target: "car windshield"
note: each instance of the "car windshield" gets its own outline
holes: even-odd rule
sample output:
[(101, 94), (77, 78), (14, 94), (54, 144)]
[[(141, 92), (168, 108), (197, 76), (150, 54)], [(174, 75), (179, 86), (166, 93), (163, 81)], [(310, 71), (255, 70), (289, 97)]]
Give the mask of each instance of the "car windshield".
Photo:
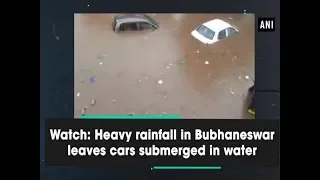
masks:
[(208, 39), (212, 40), (215, 34), (215, 32), (203, 25), (202, 25), (197, 28), (197, 32)]

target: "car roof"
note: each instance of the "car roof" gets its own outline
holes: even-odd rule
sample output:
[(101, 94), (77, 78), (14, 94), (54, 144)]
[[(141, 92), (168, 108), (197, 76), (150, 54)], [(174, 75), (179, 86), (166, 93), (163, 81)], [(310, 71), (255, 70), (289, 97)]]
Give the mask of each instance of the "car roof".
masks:
[(231, 27), (233, 27), (233, 26), (226, 22), (220, 19), (216, 19), (203, 23), (203, 25), (216, 32), (219, 32), (224, 29)]
[(120, 14), (122, 15), (117, 15), (113, 18), (117, 21), (141, 21), (141, 20), (150, 22), (151, 23), (157, 27), (159, 28), (159, 23), (153, 18), (145, 14)]

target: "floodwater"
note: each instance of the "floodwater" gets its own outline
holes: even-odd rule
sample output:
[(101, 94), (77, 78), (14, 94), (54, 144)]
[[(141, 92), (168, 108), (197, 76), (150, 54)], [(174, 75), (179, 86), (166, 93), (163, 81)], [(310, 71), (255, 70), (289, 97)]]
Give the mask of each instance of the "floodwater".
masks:
[[(150, 14), (160, 23), (160, 27), (157, 31), (121, 32), (117, 34), (111, 28), (113, 17), (117, 14), (74, 14), (74, 61), (75, 75), (74, 79), (75, 85), (75, 117), (80, 117), (83, 108), (87, 106), (86, 115), (126, 115), (130, 113), (137, 115), (159, 115), (163, 114), (180, 115), (184, 118), (245, 119), (253, 117), (247, 113), (248, 95), (248, 88), (253, 85), (254, 77), (254, 15), (248, 14)], [(192, 37), (190, 33), (202, 23), (217, 18), (222, 19), (234, 25), (239, 29), (239, 33), (234, 36), (211, 45), (206, 45)]]

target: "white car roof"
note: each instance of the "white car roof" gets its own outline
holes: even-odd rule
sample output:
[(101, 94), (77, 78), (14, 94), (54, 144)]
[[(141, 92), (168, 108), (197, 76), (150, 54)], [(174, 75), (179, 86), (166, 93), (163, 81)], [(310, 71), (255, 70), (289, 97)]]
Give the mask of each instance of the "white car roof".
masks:
[(203, 25), (216, 32), (220, 32), (222, 30), (227, 28), (232, 27), (230, 24), (220, 19), (216, 19), (203, 23)]

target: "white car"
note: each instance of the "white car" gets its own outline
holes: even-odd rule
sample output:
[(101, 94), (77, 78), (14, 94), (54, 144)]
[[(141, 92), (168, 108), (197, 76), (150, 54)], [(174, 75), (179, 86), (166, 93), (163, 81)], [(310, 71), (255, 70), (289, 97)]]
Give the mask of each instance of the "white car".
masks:
[(205, 44), (212, 44), (226, 38), (231, 36), (237, 33), (238, 31), (238, 29), (226, 22), (222, 20), (218, 19), (214, 19), (214, 20), (209, 21), (202, 24), (193, 31), (191, 33), (192, 36), (198, 40)]

